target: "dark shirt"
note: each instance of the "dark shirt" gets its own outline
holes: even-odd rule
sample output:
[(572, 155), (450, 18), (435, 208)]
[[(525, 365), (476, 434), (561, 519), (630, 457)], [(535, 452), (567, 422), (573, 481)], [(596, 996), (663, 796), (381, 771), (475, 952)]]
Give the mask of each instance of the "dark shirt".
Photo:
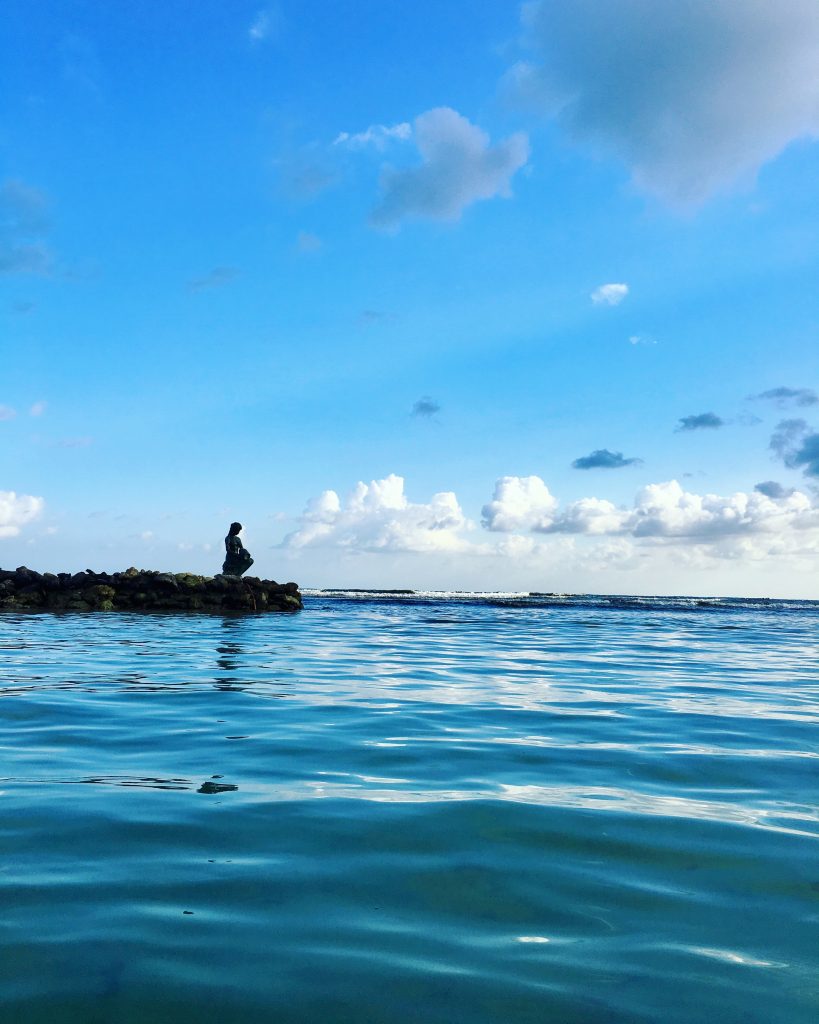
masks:
[(252, 565), (254, 561), (245, 548), (237, 535), (228, 535), (225, 539), (226, 556), (222, 569), (223, 573), (234, 575), (241, 575)]
[(238, 535), (228, 535), (225, 539), (225, 546), (228, 557), (239, 555), (244, 549), (241, 541)]

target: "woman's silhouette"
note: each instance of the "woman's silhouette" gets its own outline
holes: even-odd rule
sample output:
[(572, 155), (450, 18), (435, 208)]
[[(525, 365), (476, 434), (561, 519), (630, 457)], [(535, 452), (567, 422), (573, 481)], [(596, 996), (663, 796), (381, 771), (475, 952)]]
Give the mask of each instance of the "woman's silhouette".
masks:
[(229, 532), (225, 539), (226, 557), (223, 564), (222, 571), (225, 575), (241, 576), (253, 563), (253, 559), (243, 545), (238, 535), (242, 529), (242, 524), (235, 522), (230, 525)]

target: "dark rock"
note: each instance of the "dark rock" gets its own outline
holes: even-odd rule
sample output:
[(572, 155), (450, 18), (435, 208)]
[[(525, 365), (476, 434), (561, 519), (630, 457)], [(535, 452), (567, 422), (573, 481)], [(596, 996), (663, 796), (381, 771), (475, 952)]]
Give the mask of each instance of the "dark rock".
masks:
[(215, 794), (225, 792), (235, 791), (238, 789), (238, 785), (230, 784), (216, 783), (209, 780), (201, 785), (197, 791), (198, 793), (209, 794)]
[(109, 611), (122, 610), (220, 612), (292, 612), (303, 608), (301, 596), (295, 583), (280, 584), (255, 577), (243, 578), (228, 576), (204, 577), (189, 573), (170, 574), (132, 568), (120, 573), (40, 573), (20, 566), (16, 571), (0, 570), (0, 609), (71, 611)]
[(16, 568), (15, 575), (18, 580), (24, 581), (27, 583), (31, 583), (40, 580), (41, 574), (24, 566)]

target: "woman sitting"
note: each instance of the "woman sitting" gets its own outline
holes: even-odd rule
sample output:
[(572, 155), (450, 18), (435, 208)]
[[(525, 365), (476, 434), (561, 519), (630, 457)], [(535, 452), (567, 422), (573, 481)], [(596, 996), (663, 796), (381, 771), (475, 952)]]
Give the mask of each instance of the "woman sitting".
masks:
[(230, 525), (229, 532), (225, 539), (226, 557), (223, 564), (222, 573), (226, 575), (242, 576), (253, 563), (253, 559), (243, 545), (238, 535), (242, 529), (242, 524), (235, 522)]

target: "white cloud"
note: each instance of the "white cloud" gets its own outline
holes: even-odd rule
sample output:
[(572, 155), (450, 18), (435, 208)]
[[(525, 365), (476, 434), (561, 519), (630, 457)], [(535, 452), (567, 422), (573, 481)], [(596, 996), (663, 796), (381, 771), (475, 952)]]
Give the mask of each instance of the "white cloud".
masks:
[(505, 476), (496, 481), (493, 498), (482, 510), (482, 525), (491, 531), (506, 532), (535, 530), (548, 528), (553, 522), (554, 514), (558, 506), (558, 501), (550, 492), (543, 480), (536, 476), (521, 477), (515, 476)]
[(372, 214), (372, 224), (384, 227), (395, 227), (406, 217), (424, 217), (446, 220), (457, 220), (467, 206), (479, 200), (511, 195), (510, 183), (513, 176), (528, 160), (529, 146), (526, 134), (516, 133), (497, 144), (491, 145), (488, 134), (451, 108), (442, 107), (430, 110), (415, 119), (413, 135), (422, 163), (407, 169), (385, 168), (381, 176), (382, 197)]
[(684, 3), (660, 3), (655, 0), (533, 0), (522, 5), (525, 40), (535, 59), (518, 64), (510, 76), (518, 96), (550, 116), (557, 115), (574, 139), (626, 161), (639, 185), (676, 202), (696, 201), (774, 158), (794, 139), (819, 135), (819, 4), (812, 0), (688, 0)]
[(676, 480), (648, 485), (639, 491), (631, 508), (619, 506), (604, 498), (586, 497), (572, 502), (559, 512), (558, 502), (540, 477), (506, 476), (496, 482), (493, 500), (483, 508), (482, 525), (488, 530), (514, 533), (567, 534), (622, 536), (648, 540), (691, 540), (697, 543), (708, 543), (730, 537), (780, 534), (792, 530), (819, 530), (819, 508), (807, 494), (797, 491), (788, 491), (774, 497), (756, 491), (725, 496), (686, 492)]
[(7, 421), (13, 419), (16, 415), (16, 411), (12, 407), (5, 405), (0, 405), (0, 421)]
[(596, 305), (604, 305), (615, 306), (620, 304), (629, 292), (629, 288), (627, 284), (623, 283), (608, 283), (597, 287), (591, 294), (591, 300)]
[(13, 491), (0, 491), (0, 538), (17, 536), (24, 525), (40, 516), (45, 506), (44, 500), (40, 497), (25, 495), (18, 495)]
[(588, 497), (572, 502), (548, 527), (548, 531), (597, 535), (616, 534), (623, 532), (628, 520), (628, 513), (618, 508), (611, 501), (594, 497)]
[(366, 130), (358, 133), (340, 132), (333, 144), (337, 146), (345, 146), (351, 149), (362, 149), (370, 146), (379, 151), (384, 151), (389, 143), (395, 141), (401, 142), (410, 140), (412, 136), (412, 127), (407, 121), (390, 126), (378, 124), (369, 126)]
[[(693, 573), (743, 574), (751, 564), (768, 571), (805, 573), (819, 568), (819, 504), (798, 490), (773, 498), (758, 492), (724, 495), (687, 493), (676, 481), (652, 484), (639, 490), (632, 505), (622, 507), (604, 498), (590, 496), (568, 503), (563, 509), (539, 476), (499, 478), (492, 501), (483, 508), (483, 532), (477, 534), (451, 491), (434, 494), (428, 502), (412, 502), (406, 496), (402, 477), (392, 474), (380, 480), (358, 484), (343, 501), (335, 490), (327, 490), (309, 502), (296, 527), (282, 542), (281, 553), (313, 567), (314, 579), (335, 572), (345, 585), (370, 586), (364, 570), (355, 556), (390, 555), (382, 564), (404, 573), (402, 585), (417, 572), (451, 587), (454, 578), (469, 579), (480, 588), (497, 586), (500, 580), (516, 580), (518, 586), (545, 589), (601, 586), (608, 572), (647, 573), (655, 592), (698, 588)], [(789, 590), (788, 576), (781, 577), (785, 593)], [(373, 575), (389, 571), (372, 568)]]
[(405, 495), (403, 477), (391, 474), (385, 478), (367, 484), (359, 482), (343, 504), (335, 491), (328, 490), (309, 502), (298, 529), (286, 537), (283, 543), (285, 548), (300, 549), (311, 546), (332, 546), (355, 552), (454, 552), (466, 550), (467, 544), (460, 534), (470, 527), (452, 491), (434, 494), (428, 503), (411, 503)]
[(41, 400), (36, 402), (30, 407), (29, 414), (33, 417), (40, 417), (45, 413), (47, 406), (47, 401)]
[(603, 499), (585, 498), (568, 505), (546, 530), (556, 532), (629, 535), (636, 538), (685, 539), (703, 542), (734, 536), (780, 533), (792, 529), (819, 529), (819, 509), (806, 494), (798, 491), (775, 499), (758, 492), (740, 492), (727, 496), (686, 492), (676, 480), (646, 486), (639, 491), (631, 508), (618, 507)]

